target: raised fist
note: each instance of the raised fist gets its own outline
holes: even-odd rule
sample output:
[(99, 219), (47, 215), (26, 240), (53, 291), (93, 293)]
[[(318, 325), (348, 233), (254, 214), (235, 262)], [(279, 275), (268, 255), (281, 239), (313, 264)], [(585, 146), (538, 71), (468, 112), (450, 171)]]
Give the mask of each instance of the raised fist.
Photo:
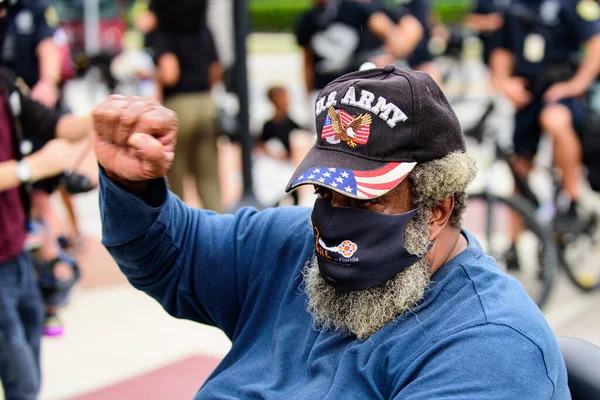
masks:
[(95, 136), (94, 141), (95, 152), (99, 163), (105, 170), (109, 177), (123, 183), (132, 182), (141, 182), (160, 177), (165, 176), (173, 161), (178, 121), (176, 114), (172, 111), (160, 105), (155, 99), (138, 97), (126, 97), (118, 95), (113, 95), (94, 110), (93, 115)]

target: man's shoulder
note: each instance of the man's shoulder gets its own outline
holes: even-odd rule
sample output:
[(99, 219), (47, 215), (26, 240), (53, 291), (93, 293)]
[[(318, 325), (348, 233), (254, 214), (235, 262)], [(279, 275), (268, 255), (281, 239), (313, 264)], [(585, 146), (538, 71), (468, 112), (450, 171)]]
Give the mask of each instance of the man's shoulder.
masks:
[(462, 297), (457, 293), (454, 297), (458, 300), (454, 306), (458, 307), (455, 312), (448, 315), (445, 321), (447, 330), (444, 335), (465, 330), (488, 330), (492, 327), (497, 330), (515, 332), (515, 338), (521, 335), (521, 340), (528, 340), (543, 352), (550, 349), (554, 352), (555, 342), (554, 336), (543, 314), (519, 282), (501, 269), (492, 258), (482, 252), (472, 252), (472, 257), (465, 257), (455, 268), (459, 269), (465, 284), (466, 295)]
[(517, 362), (522, 373), (519, 379), (549, 379), (548, 384), (555, 387), (564, 386), (565, 375), (563, 362), (554, 336), (544, 317), (517, 282), (494, 265), (493, 261), (483, 254), (479, 257), (472, 254), (454, 266), (445, 278), (436, 284), (442, 286), (433, 300), (425, 297), (423, 305), (390, 325), (384, 342), (393, 343), (389, 356), (406, 371), (422, 371), (446, 363), (464, 363), (475, 372), (484, 370), (492, 375), (515, 376), (514, 366)]
[[(493, 398), (481, 397), (483, 392), (491, 396), (493, 387), (497, 386), (493, 392), (494, 398), (543, 398), (530, 396), (544, 394), (544, 398), (559, 398), (563, 400), (567, 385), (566, 369), (555, 338), (551, 335), (544, 335), (543, 340), (532, 340), (531, 335), (524, 334), (510, 326), (493, 323), (484, 323), (459, 330), (429, 343), (416, 351), (404, 369), (426, 386), (428, 378), (437, 375), (443, 376), (438, 383), (455, 386), (457, 391), (462, 391), (466, 398)], [(399, 342), (395, 349), (399, 361), (405, 352)], [(479, 377), (473, 382), (475, 376)], [(407, 381), (408, 386), (412, 381)]]
[(468, 248), (439, 270), (432, 278), (431, 286), (426, 294), (420, 307), (415, 310), (416, 317), (426, 330), (430, 342), (434, 343), (458, 332), (470, 329), (478, 330), (489, 324), (513, 330), (541, 346), (549, 339), (553, 340), (553, 335), (542, 313), (523, 288), (516, 280), (500, 269), (492, 258), (484, 254), (474, 237), (467, 233), (470, 243)]

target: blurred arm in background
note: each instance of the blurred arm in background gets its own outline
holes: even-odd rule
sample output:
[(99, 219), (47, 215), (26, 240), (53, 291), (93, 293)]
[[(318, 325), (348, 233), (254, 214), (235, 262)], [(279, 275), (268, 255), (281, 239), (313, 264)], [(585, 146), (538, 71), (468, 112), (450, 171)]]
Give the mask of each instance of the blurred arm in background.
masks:
[(464, 26), (476, 32), (494, 32), (501, 28), (503, 24), (503, 18), (501, 12), (493, 12), (488, 14), (473, 13), (468, 15), (463, 21)]
[(170, 87), (175, 85), (179, 81), (180, 75), (180, 68), (179, 61), (176, 55), (172, 53), (165, 53), (158, 58), (157, 65), (157, 83), (163, 87)]
[[(73, 163), (73, 150), (72, 143), (89, 135), (91, 126), (89, 117), (78, 117), (71, 115), (62, 116), (57, 112), (46, 107), (30, 97), (22, 93), (15, 83), (16, 79), (14, 74), (8, 68), (0, 68), (0, 79), (7, 92), (6, 98), (10, 107), (6, 107), (16, 119), (18, 123), (12, 126), (13, 129), (18, 129), (22, 132), (27, 132), (28, 136), (48, 140), (42, 149), (24, 158), (30, 169), (31, 173), (30, 181), (34, 182), (49, 177), (55, 176), (61, 173)], [(16, 187), (22, 184), (16, 173), (17, 164), (15, 160), (0, 162), (0, 191)]]
[(532, 94), (526, 88), (527, 82), (524, 78), (513, 76), (515, 58), (509, 49), (502, 47), (498, 47), (492, 51), (490, 61), (490, 70), (492, 83), (496, 90), (504, 94), (512, 103), (516, 110), (520, 110), (529, 104), (532, 100)]
[(409, 14), (404, 15), (396, 24), (383, 12), (377, 11), (368, 19), (368, 28), (384, 42), (386, 49), (390, 56), (397, 58), (405, 58), (412, 53), (415, 48), (424, 35), (424, 29), (420, 22), (413, 16)]
[(514, 75), (517, 61), (516, 51), (520, 51), (515, 48), (515, 39), (511, 33), (515, 28), (513, 19), (505, 20), (499, 29), (497, 42), (491, 50), (489, 64), (492, 86), (499, 92), (503, 94), (510, 100), (517, 111), (522, 109), (532, 102), (533, 96), (531, 92), (527, 89), (530, 82), (523, 77)]
[(36, 49), (36, 53), (38, 60), (39, 78), (37, 83), (32, 88), (31, 96), (49, 108), (55, 108), (59, 95), (59, 85), (61, 77), (62, 61), (60, 50), (53, 40), (54, 30), (49, 24), (47, 14), (49, 8), (45, 8), (35, 11), (34, 16), (36, 27), (36, 38), (37, 44)]
[(314, 68), (315, 70), (314, 61), (314, 57), (310, 48), (308, 47), (302, 47), (303, 54), (303, 58), (304, 62), (303, 69), (305, 81), (305, 85), (307, 93), (309, 93), (314, 90), (315, 86), (314, 79)]
[[(60, 174), (72, 164), (73, 152), (73, 146), (69, 141), (62, 139), (54, 139), (45, 144), (43, 148), (36, 152), (23, 158), (29, 167), (31, 172), (31, 183), (36, 182), (46, 178), (52, 177)], [(0, 162), (0, 192), (20, 186), (22, 183), (17, 175), (17, 160)]]
[(549, 88), (544, 95), (544, 100), (550, 102), (554, 102), (564, 98), (583, 96), (591, 85), (598, 77), (600, 73), (600, 33), (592, 36), (586, 41), (584, 46), (585, 50), (585, 57), (581, 62), (574, 76), (569, 80), (565, 82), (556, 83)]

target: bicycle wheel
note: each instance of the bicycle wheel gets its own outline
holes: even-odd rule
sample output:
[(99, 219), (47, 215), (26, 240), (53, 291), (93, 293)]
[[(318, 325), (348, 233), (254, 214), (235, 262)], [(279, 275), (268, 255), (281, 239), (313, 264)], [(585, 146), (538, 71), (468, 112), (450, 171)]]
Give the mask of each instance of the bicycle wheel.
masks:
[[(495, 258), (499, 266), (520, 282), (530, 296), (540, 308), (544, 306), (553, 287), (558, 261), (556, 248), (548, 231), (542, 227), (536, 219), (536, 210), (528, 201), (519, 196), (510, 197), (506, 198), (484, 193), (469, 195), (469, 201), (464, 226), (477, 237), (486, 253)], [(511, 238), (511, 222), (513, 213), (520, 218), (522, 227), (515, 239)]]
[(559, 255), (561, 263), (564, 267), (570, 281), (581, 290), (587, 292), (595, 290), (600, 287), (600, 224), (596, 215), (589, 228), (586, 232), (575, 234), (564, 234), (559, 237)]

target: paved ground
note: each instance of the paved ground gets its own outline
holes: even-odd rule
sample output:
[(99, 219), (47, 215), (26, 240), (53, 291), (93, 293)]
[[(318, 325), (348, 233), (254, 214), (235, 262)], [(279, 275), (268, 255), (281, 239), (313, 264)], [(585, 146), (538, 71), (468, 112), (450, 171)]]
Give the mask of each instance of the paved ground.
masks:
[[(44, 379), (42, 399), (181, 399), (190, 398), (229, 348), (229, 342), (222, 333), (215, 329), (171, 318), (153, 300), (129, 286), (117, 267), (100, 244), (100, 223), (97, 205), (97, 192), (78, 196), (76, 203), (86, 240), (83, 249), (78, 255), (84, 274), (69, 306), (61, 313), (66, 325), (66, 334), (59, 338), (43, 340), (43, 373)], [(294, 53), (282, 53), (279, 47), (276, 54), (252, 54), (249, 61), (253, 126), (257, 126), (271, 112), (263, 94), (270, 83), (285, 83), (293, 94), (292, 113), (300, 120), (307, 118), (308, 110), (302, 88), (300, 56)], [(600, 326), (597, 322), (600, 308), (600, 293), (582, 294), (576, 290), (562, 277), (545, 313), (555, 334), (580, 337), (600, 345)], [(258, 197), (267, 202), (277, 197), (292, 168), (261, 158), (256, 164), (255, 177)], [(239, 150), (225, 142), (220, 147), (225, 206), (233, 205), (240, 193)], [(475, 113), (475, 106), (482, 103), (474, 96), (472, 102), (463, 104), (460, 118), (467, 125)], [(476, 65), (471, 65), (473, 81), (482, 83), (481, 74)], [(307, 147), (306, 137), (297, 136), (300, 153)], [(309, 205), (312, 200), (311, 195), (303, 192), (303, 203)], [(506, 184), (499, 178), (497, 190), (506, 190)], [(485, 88), (475, 85), (475, 92), (483, 93)], [(502, 126), (509, 130), (504, 118), (500, 116)], [(191, 203), (196, 203), (197, 199), (190, 197)]]

